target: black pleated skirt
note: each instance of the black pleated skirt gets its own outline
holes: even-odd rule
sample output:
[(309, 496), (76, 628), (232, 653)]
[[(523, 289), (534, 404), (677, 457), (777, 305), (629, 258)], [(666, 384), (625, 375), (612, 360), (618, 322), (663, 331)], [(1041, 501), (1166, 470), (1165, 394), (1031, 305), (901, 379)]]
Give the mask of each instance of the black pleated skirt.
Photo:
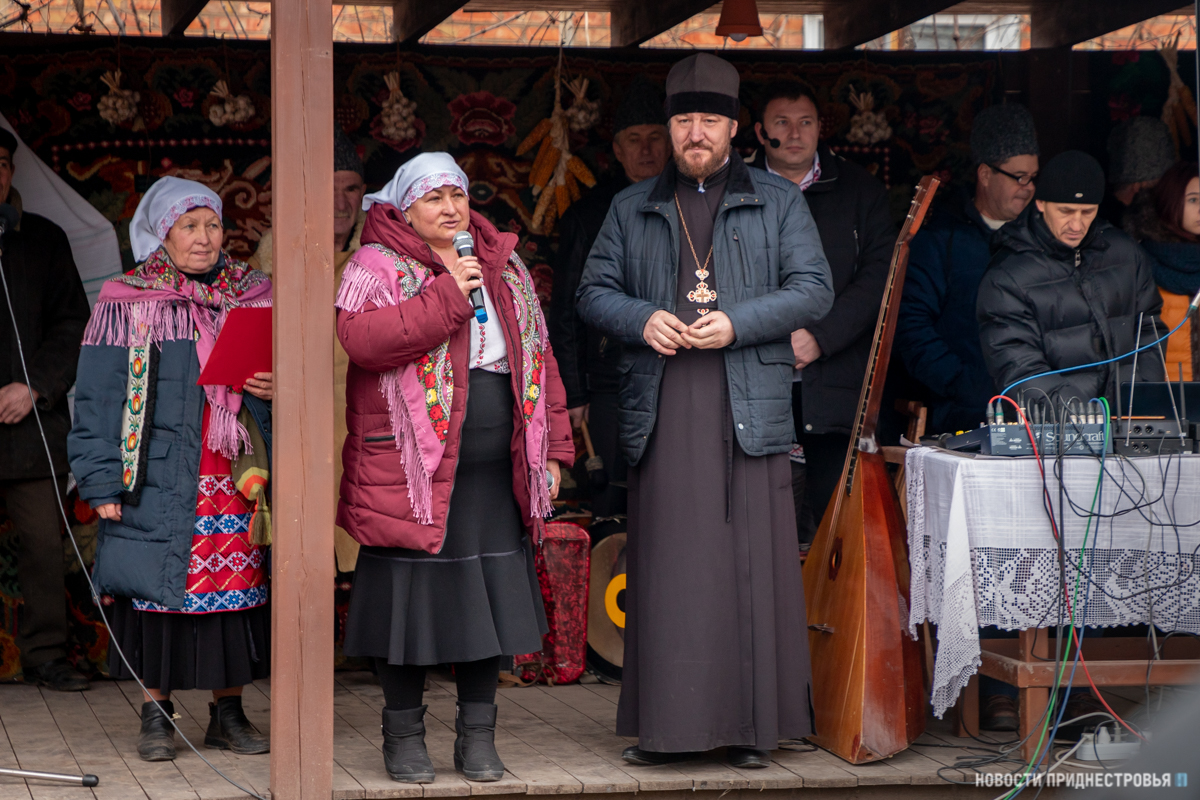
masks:
[[(136, 611), (130, 598), (116, 597), (113, 604), (105, 609), (116, 639), (133, 669), (147, 687), (167, 692), (194, 689), (215, 690), (238, 687), (270, 676), (270, 616), (269, 603), (248, 610), (193, 614)], [(109, 672), (116, 679), (133, 679), (132, 675), (122, 662), (116, 648), (109, 645)]]
[(470, 661), (539, 651), (547, 625), (534, 563), (533, 548), (525, 532), (513, 491), (512, 445), (514, 401), (509, 377), (477, 369), (470, 371), (468, 400), (444, 546), (438, 554), (402, 548), (363, 547), (360, 551), (347, 619), (344, 652), (349, 656), (385, 658), (392, 664), (428, 665)]

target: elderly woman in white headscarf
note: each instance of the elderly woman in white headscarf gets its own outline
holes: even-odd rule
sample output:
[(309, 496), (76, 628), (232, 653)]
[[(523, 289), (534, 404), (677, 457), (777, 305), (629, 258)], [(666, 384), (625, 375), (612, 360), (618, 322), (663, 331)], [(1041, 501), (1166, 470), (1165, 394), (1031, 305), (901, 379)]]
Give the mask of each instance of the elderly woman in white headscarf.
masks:
[[(381, 191), (363, 199), (368, 211), (360, 248), (348, 262), (338, 294), (338, 335), (349, 356), (346, 437), (338, 521), (362, 546), (346, 626), (345, 653), (374, 659), (386, 699), (383, 720), (385, 769), (394, 780), (413, 783), (431, 782), (435, 775), (424, 744), (423, 684), (427, 665), (453, 663), (458, 686), (454, 767), (472, 781), (498, 781), (505, 769), (494, 746), (495, 698), (500, 656), (539, 651), (546, 623), (534, 566), (534, 547), (559, 486), (560, 463), (571, 464), (574, 454), (563, 389), (547, 339), (546, 326), (530, 274), (514, 252), (518, 239), (469, 209), (468, 178), (447, 153), (427, 153), (410, 160)], [(464, 232), (471, 240), (471, 254), (454, 246)]]
[(205, 745), (245, 754), (267, 753), (269, 741), (248, 722), (241, 705), (242, 686), (269, 673), (266, 555), (262, 542), (272, 386), (271, 373), (259, 373), (242, 388), (196, 385), (230, 309), (271, 305), (271, 285), (267, 277), (223, 251), (222, 201), (201, 183), (164, 176), (149, 189), (136, 210), (130, 232), (137, 269), (105, 283), (85, 334), (77, 375), (74, 427), (68, 439), (69, 458), (81, 495), (101, 516), (93, 580), (103, 596), (115, 639), (110, 649), (110, 673), (121, 679), (139, 675), (149, 691), (143, 707), (138, 753), (146, 761), (174, 759), (172, 690), (209, 688), (214, 693)]

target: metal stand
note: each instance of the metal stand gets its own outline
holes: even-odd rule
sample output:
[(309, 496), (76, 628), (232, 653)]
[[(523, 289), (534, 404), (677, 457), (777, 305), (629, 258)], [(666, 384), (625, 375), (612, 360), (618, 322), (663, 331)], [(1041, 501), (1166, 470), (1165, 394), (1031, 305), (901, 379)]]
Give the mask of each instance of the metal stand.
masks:
[(96, 787), (99, 782), (98, 776), (92, 774), (74, 775), (0, 768), (0, 776), (8, 776), (26, 779), (35, 779), (66, 783), (86, 787)]

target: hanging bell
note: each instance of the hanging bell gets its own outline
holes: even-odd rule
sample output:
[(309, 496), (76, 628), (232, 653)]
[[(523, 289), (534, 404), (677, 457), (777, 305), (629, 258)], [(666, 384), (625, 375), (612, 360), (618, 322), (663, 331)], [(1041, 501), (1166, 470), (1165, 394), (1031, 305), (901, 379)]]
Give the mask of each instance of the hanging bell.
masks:
[(716, 35), (729, 37), (737, 42), (743, 41), (749, 36), (763, 36), (763, 30), (760, 23), (755, 0), (724, 0), (718, 24), (715, 31)]

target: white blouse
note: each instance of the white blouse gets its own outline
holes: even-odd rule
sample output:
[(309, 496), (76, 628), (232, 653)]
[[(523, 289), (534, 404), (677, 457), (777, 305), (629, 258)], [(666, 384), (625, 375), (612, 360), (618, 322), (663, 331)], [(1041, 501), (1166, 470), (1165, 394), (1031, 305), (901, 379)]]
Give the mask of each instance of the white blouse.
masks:
[(470, 353), (470, 369), (481, 369), (495, 373), (508, 374), (510, 370), (507, 354), (507, 349), (498, 313), (486, 288), (481, 287), (488, 321), (480, 326), (473, 315), (468, 324), (471, 330)]

